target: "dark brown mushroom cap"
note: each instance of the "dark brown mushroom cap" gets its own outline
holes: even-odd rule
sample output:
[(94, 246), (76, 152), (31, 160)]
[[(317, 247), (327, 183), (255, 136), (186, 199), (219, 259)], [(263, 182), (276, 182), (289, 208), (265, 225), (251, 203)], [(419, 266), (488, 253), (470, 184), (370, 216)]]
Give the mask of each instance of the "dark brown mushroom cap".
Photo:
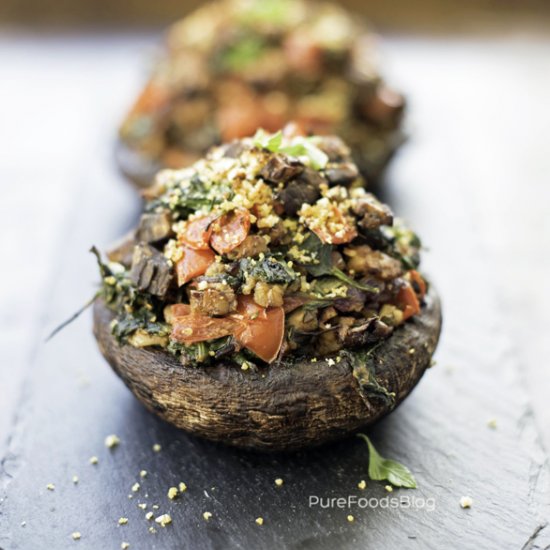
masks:
[(421, 313), (397, 328), (391, 336), (379, 344), (369, 353), (366, 365), (357, 365), (351, 355), (344, 355), (339, 363), (329, 364), (327, 357), (314, 362), (302, 360), (289, 365), (275, 364), (254, 370), (244, 371), (232, 364), (222, 362), (206, 367), (184, 367), (171, 354), (158, 349), (141, 349), (126, 345), (119, 345), (111, 333), (110, 324), (114, 315), (101, 300), (94, 305), (94, 333), (102, 353), (115, 371), (134, 394), (147, 408), (174, 425), (199, 436), (237, 446), (265, 451), (285, 451), (314, 446), (340, 438), (376, 421), (391, 411), (409, 394), (429, 366), (438, 341), (441, 327), (441, 306), (435, 290), (431, 286)]

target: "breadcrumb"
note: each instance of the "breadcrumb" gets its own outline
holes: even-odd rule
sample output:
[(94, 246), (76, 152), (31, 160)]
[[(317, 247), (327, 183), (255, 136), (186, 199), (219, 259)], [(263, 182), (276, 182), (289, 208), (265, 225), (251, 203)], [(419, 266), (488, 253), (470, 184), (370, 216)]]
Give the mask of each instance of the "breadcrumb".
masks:
[(96, 456), (92, 456), (89, 460), (89, 462), (93, 465), (97, 465), (99, 461), (98, 457)]
[(155, 519), (155, 522), (161, 525), (161, 527), (165, 527), (170, 524), (172, 523), (172, 519), (170, 515), (165, 513)]
[(488, 420), (487, 424), (489, 428), (494, 429), (498, 428), (497, 427), (497, 423), (496, 419), (492, 418), (493, 419)]
[(178, 487), (180, 492), (185, 492), (187, 490), (187, 486), (184, 482), (180, 482)]
[(47, 484), (46, 488), (50, 491), (54, 491), (55, 489), (55, 485), (51, 483)]
[(259, 518), (256, 518), (255, 522), (259, 525), (263, 525), (264, 521), (265, 520), (261, 517), (257, 517)]
[(352, 521), (353, 523), (355, 519), (353, 515), (348, 515), (347, 517), (347, 521), (351, 523)]
[(120, 444), (120, 440), (118, 436), (114, 434), (110, 434), (112, 435), (108, 435), (105, 439), (105, 446), (111, 449), (119, 445)]
[(141, 478), (145, 478), (147, 475), (147, 471), (145, 470), (141, 470), (139, 475), (140, 475)]
[(128, 518), (124, 517), (120, 517), (122, 518), (119, 518), (118, 523), (120, 525), (126, 525), (128, 522)]
[(157, 532), (157, 531), (154, 527), (150, 526), (152, 527), (149, 527), (149, 532), (152, 534), (156, 534)]
[(279, 487), (283, 485), (284, 482), (282, 478), (276, 478), (275, 481), (275, 485)]
[(471, 497), (467, 496), (464, 496), (460, 498), (460, 505), (463, 509), (470, 508), (473, 504), (473, 500)]
[(145, 503), (138, 503), (138, 507), (143, 510), (145, 510), (147, 508), (147, 504)]
[(71, 536), (72, 536), (73, 540), (78, 541), (76, 540), (80, 540), (81, 536), (81, 533), (79, 532), (73, 532)]
[(121, 545), (121, 549), (123, 550), (127, 550), (130, 546), (131, 545), (127, 542), (122, 542)]
[(358, 488), (361, 490), (363, 490), (365, 489), (367, 485), (365, 480), (361, 480), (358, 484)]
[(145, 516), (146, 519), (149, 520), (153, 519), (154, 514), (152, 513), (154, 512), (150, 511), (146, 513)]
[(177, 498), (179, 494), (179, 492), (177, 488), (175, 487), (170, 487), (168, 491), (167, 495), (170, 500), (173, 500)]
[(212, 516), (212, 513), (211, 513), (207, 511), (203, 513), (203, 516), (204, 520), (208, 521)]
[(390, 485), (386, 485), (385, 488), (386, 491), (389, 492), (393, 492), (393, 487)]
[(140, 485), (137, 481), (132, 487), (131, 489), (134, 493), (140, 490)]
[(72, 480), (73, 484), (77, 484), (79, 481), (79, 480), (78, 476), (74, 475), (72, 478)]
[(152, 446), (152, 450), (155, 452), (160, 452), (162, 448), (160, 444), (156, 443)]

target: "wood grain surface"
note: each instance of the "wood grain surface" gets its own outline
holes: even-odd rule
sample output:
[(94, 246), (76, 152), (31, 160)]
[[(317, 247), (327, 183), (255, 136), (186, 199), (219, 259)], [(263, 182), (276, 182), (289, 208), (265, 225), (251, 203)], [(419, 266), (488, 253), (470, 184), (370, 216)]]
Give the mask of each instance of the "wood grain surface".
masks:
[[(93, 257), (86, 252), (92, 243), (103, 247), (134, 224), (140, 203), (114, 170), (112, 160), (113, 128), (140, 79), (139, 56), (153, 44), (151, 36), (103, 36), (83, 38), (3, 37), (0, 55), (5, 78), (0, 90), (1, 142), (11, 154), (2, 156), (2, 216), (3, 250), (11, 260), (2, 272), (2, 360), (0, 372), (0, 434), (8, 434), (0, 456), (0, 546), (3, 550), (47, 548), (118, 548), (126, 540), (132, 549), (273, 548), (546, 548), (550, 543), (550, 493), (547, 460), (540, 434), (548, 434), (546, 344), (541, 337), (548, 298), (540, 293), (548, 263), (539, 251), (548, 244), (548, 110), (550, 42), (512, 38), (486, 41), (395, 38), (387, 40), (388, 69), (395, 82), (410, 93), (410, 139), (387, 178), (386, 199), (425, 237), (425, 266), (443, 296), (445, 326), (436, 362), (404, 405), (368, 432), (381, 453), (406, 463), (416, 476), (419, 489), (386, 492), (382, 483), (369, 482), (363, 492), (356, 485), (368, 476), (366, 444), (356, 439), (289, 456), (268, 456), (231, 449), (184, 434), (147, 412), (110, 370), (98, 352), (91, 331), (91, 315), (86, 315), (45, 346), (41, 343), (47, 332), (89, 298), (97, 279)], [(375, 498), (370, 508), (310, 506), (311, 497), (344, 497), (351, 495)], [(170, 513), (173, 523), (150, 534), (145, 512)], [(177, 501), (167, 499), (168, 487), (185, 482), (189, 488)], [(102, 441), (114, 432), (122, 442), (109, 451)], [(397, 508), (381, 505), (385, 496), (398, 498)], [(459, 506), (462, 495), (474, 500), (471, 510)], [(82, 534), (77, 543), (70, 536), (75, 530)], [(273, 479), (281, 477), (285, 484), (276, 488)]]

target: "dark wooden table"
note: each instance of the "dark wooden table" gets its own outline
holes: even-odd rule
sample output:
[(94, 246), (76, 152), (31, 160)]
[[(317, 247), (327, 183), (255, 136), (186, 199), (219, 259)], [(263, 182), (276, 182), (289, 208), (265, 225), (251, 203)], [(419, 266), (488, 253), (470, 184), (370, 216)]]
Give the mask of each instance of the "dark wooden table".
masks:
[[(149, 35), (39, 37), (5, 33), (0, 40), (0, 65), (3, 71), (0, 107), (1, 180), (4, 200), (0, 202), (3, 255), (1, 299), (0, 436), (0, 549), (120, 548), (125, 540), (131, 549), (274, 548), (316, 549), (321, 548), (549, 548), (550, 497), (547, 456), (541, 439), (549, 440), (547, 340), (542, 337), (549, 298), (544, 285), (548, 272), (549, 220), (548, 97), (550, 92), (549, 41), (507, 38), (487, 41), (390, 38), (386, 45), (392, 78), (410, 95), (410, 139), (389, 175), (385, 199), (423, 235), (427, 249), (424, 264), (444, 298), (445, 325), (436, 363), (403, 406), (369, 432), (381, 452), (407, 464), (418, 479), (418, 490), (386, 492), (382, 484), (370, 482), (363, 492), (356, 485), (368, 475), (366, 445), (354, 438), (335, 445), (290, 456), (268, 456), (242, 452), (195, 439), (159, 421), (140, 406), (99, 356), (92, 336), (90, 315), (86, 315), (45, 346), (43, 336), (93, 294), (97, 276), (90, 245), (104, 246), (134, 224), (141, 204), (112, 166), (113, 129), (141, 78), (141, 57), (154, 43)], [(351, 497), (371, 498), (372, 507), (310, 507), (310, 497)], [(164, 528), (144, 518), (147, 511), (171, 514), (172, 524)], [(182, 481), (189, 489), (174, 502), (167, 498), (168, 488)], [(116, 449), (106, 449), (103, 439), (114, 432), (122, 441)], [(459, 506), (462, 495), (474, 500), (471, 510)], [(399, 507), (386, 507), (385, 496), (396, 497)], [(74, 542), (70, 534), (79, 531), (82, 539)]]

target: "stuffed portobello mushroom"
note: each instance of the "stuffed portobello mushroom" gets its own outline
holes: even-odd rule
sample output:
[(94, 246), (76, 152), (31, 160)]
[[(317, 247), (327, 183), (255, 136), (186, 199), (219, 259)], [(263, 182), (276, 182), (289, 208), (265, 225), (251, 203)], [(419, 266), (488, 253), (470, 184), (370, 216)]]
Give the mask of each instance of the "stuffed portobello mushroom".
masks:
[(165, 45), (146, 84), (121, 125), (118, 159), (123, 171), (139, 186), (149, 186), (156, 171), (162, 168), (181, 168), (200, 158), (210, 146), (251, 135), (260, 127), (274, 132), (290, 120), (296, 121), (305, 134), (340, 134), (352, 148), (356, 162), (369, 183), (374, 183), (403, 139), (401, 124), (404, 102), (403, 96), (384, 83), (377, 65), (376, 38), (359, 17), (353, 15), (337, 4), (304, 0), (221, 0), (204, 5), (171, 27), (166, 34)]
[(441, 320), (438, 296), (418, 270), (420, 240), (395, 217), (387, 206), (366, 191), (347, 146), (336, 136), (306, 137), (258, 132), (255, 136), (212, 148), (205, 158), (182, 170), (164, 170), (157, 175), (137, 230), (103, 260), (98, 256), (102, 279), (100, 295), (94, 306), (95, 334), (104, 356), (130, 389), (150, 409), (178, 427), (202, 436), (243, 447), (265, 450), (290, 450), (331, 441), (379, 419), (406, 397), (428, 367), (439, 337)]

